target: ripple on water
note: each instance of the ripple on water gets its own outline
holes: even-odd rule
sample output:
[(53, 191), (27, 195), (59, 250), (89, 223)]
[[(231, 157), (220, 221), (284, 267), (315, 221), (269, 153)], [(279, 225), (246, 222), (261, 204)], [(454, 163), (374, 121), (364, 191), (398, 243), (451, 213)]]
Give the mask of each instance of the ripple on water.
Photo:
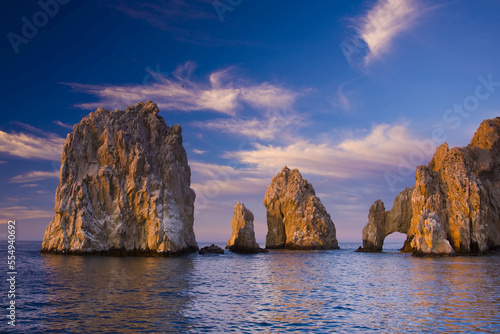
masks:
[[(19, 251), (18, 302), (19, 329), (25, 332), (119, 332), (123, 333), (146, 332), (228, 332), (251, 333), (257, 331), (265, 333), (286, 332), (357, 332), (361, 333), (377, 331), (392, 332), (500, 332), (500, 256), (441, 258), (417, 258), (393, 252), (376, 254), (354, 253), (355, 244), (336, 251), (295, 252), (274, 250), (267, 254), (241, 255), (228, 252), (222, 256), (204, 257), (195, 254), (179, 258), (124, 258), (63, 256), (39, 254), (39, 243), (24, 243)], [(1, 251), (5, 249), (5, 244), (0, 244)]]

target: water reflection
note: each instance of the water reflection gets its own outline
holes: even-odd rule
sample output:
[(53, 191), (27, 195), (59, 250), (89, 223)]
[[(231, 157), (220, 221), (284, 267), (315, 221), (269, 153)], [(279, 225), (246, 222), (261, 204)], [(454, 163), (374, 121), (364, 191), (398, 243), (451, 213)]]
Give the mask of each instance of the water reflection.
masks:
[(430, 258), (414, 260), (414, 264), (411, 268), (413, 280), (412, 284), (415, 292), (414, 299), (415, 306), (423, 315), (415, 320), (415, 327), (422, 329), (427, 328), (431, 325), (442, 331), (459, 331), (465, 326), (471, 329), (498, 330), (500, 318), (498, 311), (500, 307), (500, 298), (498, 291), (500, 284), (499, 270), (500, 265), (498, 257), (454, 257), (452, 258)]
[(189, 326), (189, 320), (183, 317), (180, 311), (190, 298), (186, 292), (190, 290), (188, 277), (193, 266), (193, 257), (175, 258), (133, 258), (88, 256), (90, 257), (52, 255), (42, 254), (42, 266), (50, 272), (50, 280), (47, 291), (48, 304), (43, 322), (47, 329), (58, 331), (74, 331), (76, 327), (81, 332), (111, 331), (122, 332), (126, 331), (133, 332), (154, 328), (161, 331), (174, 331), (179, 326), (185, 328)]
[(379, 331), (390, 332), (497, 332), (500, 327), (500, 257), (414, 258), (407, 254), (391, 253), (354, 253), (355, 245), (351, 248), (341, 245), (343, 250), (306, 252), (294, 251), (273, 251), (268, 254), (244, 255), (229, 253), (219, 256), (192, 256), (177, 258), (128, 258), (63, 256), (39, 254), (39, 243), (19, 252), (19, 314), (21, 332), (60, 333), (87, 332), (115, 332), (124, 333), (147, 332), (173, 333), (186, 332), (301, 332), (338, 332), (342, 333)]

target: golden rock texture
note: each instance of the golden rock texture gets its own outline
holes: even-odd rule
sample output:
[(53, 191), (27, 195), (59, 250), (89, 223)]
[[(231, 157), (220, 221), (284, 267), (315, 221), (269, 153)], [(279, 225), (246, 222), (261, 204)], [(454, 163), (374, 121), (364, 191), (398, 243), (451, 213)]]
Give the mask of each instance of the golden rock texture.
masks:
[(260, 248), (256, 241), (253, 221), (255, 220), (252, 212), (239, 202), (237, 202), (234, 208), (234, 215), (232, 221), (232, 234), (225, 248), (238, 253), (257, 253), (264, 252), (264, 250)]
[[(386, 235), (396, 231), (407, 233), (407, 238), (403, 251), (419, 255), (481, 254), (489, 250), (500, 247), (500, 118), (483, 121), (467, 147), (450, 149), (446, 143), (437, 148), (436, 152), (428, 166), (419, 166), (416, 170), (416, 181), (410, 196), (405, 194), (403, 207), (407, 208), (411, 205), (411, 217), (408, 222), (408, 214), (401, 215), (398, 223), (387, 221), (385, 214), (378, 213), (380, 205), (376, 202), (370, 211), (369, 222), (363, 231), (363, 247), (373, 244), (380, 248)], [(402, 229), (394, 229), (397, 224)], [(399, 211), (395, 204), (394, 210)], [(402, 193), (408, 193), (408, 189)]]
[(85, 253), (167, 255), (196, 251), (198, 249), (193, 229), (193, 217), (195, 194), (190, 187), (190, 171), (185, 150), (182, 145), (181, 127), (177, 125), (168, 128), (155, 103), (149, 101), (130, 106), (125, 110), (106, 110), (101, 108), (85, 117), (68, 136), (65, 142), (61, 162), (60, 181), (55, 198), (55, 216), (46, 229), (41, 251), (61, 253)]
[(264, 202), (267, 212), (268, 233), (266, 237), (266, 248), (308, 249), (338, 249), (335, 226), (319, 198), (315, 196), (315, 192), (312, 185), (303, 178), (297, 169), (291, 170), (285, 166), (282, 171), (274, 177), (265, 194)]

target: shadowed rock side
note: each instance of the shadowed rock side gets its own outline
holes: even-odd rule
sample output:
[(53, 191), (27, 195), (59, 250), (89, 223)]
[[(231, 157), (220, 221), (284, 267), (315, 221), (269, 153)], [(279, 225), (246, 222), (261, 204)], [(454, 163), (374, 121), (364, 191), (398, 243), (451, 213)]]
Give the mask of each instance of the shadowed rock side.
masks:
[(234, 215), (232, 221), (232, 235), (225, 248), (233, 252), (249, 254), (256, 253), (261, 253), (268, 252), (264, 249), (260, 248), (255, 239), (254, 224), (253, 225), (254, 218), (253, 213), (238, 201), (234, 208)]
[(285, 166), (273, 179), (265, 194), (264, 202), (267, 212), (268, 233), (266, 237), (266, 248), (305, 249), (338, 249), (335, 226), (319, 198), (315, 196), (315, 192), (312, 185), (303, 178), (297, 169), (291, 170)]
[[(419, 166), (416, 170), (416, 182), (412, 189), (411, 202), (412, 214), (406, 242), (402, 251), (411, 252), (415, 255), (428, 255), (481, 254), (500, 247), (500, 118), (483, 121), (467, 147), (450, 149), (446, 143), (439, 147), (428, 166)], [(384, 232), (384, 220), (373, 214), (373, 223), (369, 223), (365, 229), (369, 230), (368, 225), (379, 227)], [(380, 231), (371, 234), (385, 234)], [(366, 240), (378, 240), (374, 237)], [(365, 241), (365, 232), (362, 237)]]
[(93, 253), (125, 255), (166, 255), (192, 252), (198, 250), (193, 229), (193, 217), (195, 194), (190, 187), (190, 171), (185, 150), (182, 145), (181, 126), (168, 127), (162, 117), (158, 115), (159, 111), (155, 103), (149, 101), (130, 106), (125, 110), (110, 111), (100, 108), (83, 119), (65, 141), (61, 162), (60, 181), (55, 198), (55, 216), (46, 229), (42, 246), (42, 252), (81, 254)]
[(411, 188), (407, 188), (397, 196), (394, 202), (393, 207), (390, 211), (385, 211), (384, 203), (380, 200), (377, 200), (371, 207), (368, 216), (369, 220), (368, 224), (364, 227), (362, 234), (363, 240), (363, 246), (356, 251), (365, 252), (378, 252), (382, 251), (384, 239), (390, 234), (398, 232), (407, 234), (410, 228), (412, 213), (411, 197), (413, 189)]
[(203, 248), (199, 250), (199, 254), (203, 255), (208, 254), (223, 254), (225, 253), (223, 249), (219, 247), (214, 244), (212, 244), (212, 245), (204, 247)]

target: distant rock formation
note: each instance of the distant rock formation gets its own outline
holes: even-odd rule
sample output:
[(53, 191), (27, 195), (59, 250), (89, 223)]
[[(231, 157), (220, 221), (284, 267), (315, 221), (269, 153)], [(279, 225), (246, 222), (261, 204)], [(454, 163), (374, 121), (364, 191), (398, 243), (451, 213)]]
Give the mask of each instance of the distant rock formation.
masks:
[(254, 224), (253, 225), (254, 218), (253, 213), (244, 206), (244, 204), (237, 202), (234, 208), (234, 215), (232, 221), (232, 234), (225, 248), (233, 252), (250, 254), (253, 253), (262, 253), (267, 251), (260, 248), (255, 239)]
[(219, 247), (214, 244), (212, 244), (212, 245), (204, 247), (203, 248), (199, 250), (199, 254), (203, 255), (206, 254), (223, 254), (225, 253), (223, 249)]
[(59, 184), (55, 199), (55, 216), (46, 229), (41, 252), (80, 254), (93, 253), (129, 255), (163, 255), (187, 253), (198, 250), (193, 229), (193, 217), (195, 194), (190, 187), (190, 169), (182, 142), (181, 128), (178, 124), (168, 128), (155, 103), (149, 101), (113, 111), (100, 108), (83, 119), (68, 136), (64, 144)]
[(363, 246), (358, 249), (358, 251), (371, 252), (378, 252), (382, 251), (384, 239), (390, 234), (395, 232), (406, 233), (409, 231), (412, 214), (411, 197), (413, 190), (412, 188), (407, 188), (396, 197), (392, 210), (386, 212), (384, 204), (381, 200), (377, 200), (371, 207), (368, 216), (369, 220), (368, 224), (364, 227), (362, 234), (363, 240)]
[(268, 233), (266, 237), (266, 248), (301, 249), (305, 250), (316, 249), (338, 249), (335, 226), (319, 198), (315, 196), (315, 192), (312, 185), (303, 178), (297, 169), (291, 170), (285, 166), (273, 179), (266, 192), (264, 202), (267, 212)]
[[(416, 170), (416, 182), (411, 191), (411, 217), (408, 221), (408, 214), (401, 215), (397, 224), (386, 219), (384, 215), (374, 215), (370, 209), (370, 221), (363, 231), (363, 248), (370, 248), (370, 241), (376, 240), (374, 249), (379, 249), (382, 242), (378, 237), (393, 229), (386, 225), (405, 227), (409, 225), (406, 241), (402, 251), (411, 252), (416, 255), (428, 255), (481, 254), (491, 249), (500, 248), (500, 117), (494, 119), (483, 121), (467, 147), (450, 149), (446, 143), (437, 148), (436, 152), (428, 166), (419, 166)], [(407, 198), (408, 189), (398, 196)], [(381, 206), (376, 202), (372, 208)], [(402, 205), (407, 208), (408, 204)], [(396, 208), (392, 210), (401, 211)]]

